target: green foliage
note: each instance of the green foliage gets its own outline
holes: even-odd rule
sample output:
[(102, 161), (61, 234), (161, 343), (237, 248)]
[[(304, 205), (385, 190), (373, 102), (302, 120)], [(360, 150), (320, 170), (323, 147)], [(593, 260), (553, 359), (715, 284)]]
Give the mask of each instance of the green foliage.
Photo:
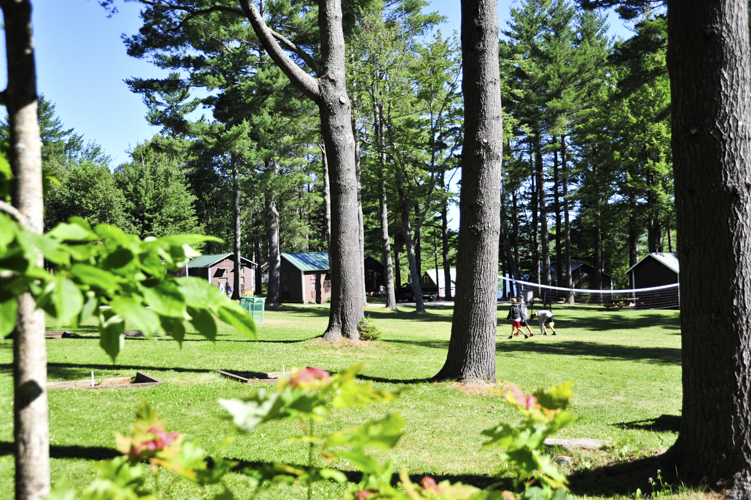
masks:
[(375, 341), (379, 339), (381, 335), (380, 330), (373, 324), (371, 318), (363, 317), (360, 321), (358, 325), (358, 329), (359, 335), (361, 340), (368, 341)]
[(562, 500), (571, 498), (566, 487), (567, 480), (548, 456), (543, 454), (545, 440), (574, 421), (574, 417), (565, 410), (572, 395), (571, 388), (573, 380), (547, 389), (539, 389), (532, 394), (526, 394), (514, 384), (510, 384), (511, 390), (504, 393), (507, 401), (522, 413), (523, 419), (517, 426), (503, 423), (482, 433), (490, 439), (484, 443), (482, 447), (497, 446), (502, 448), (502, 460), (508, 463), (513, 474), (516, 487), (524, 486), (523, 499), (549, 499)]
[[(142, 239), (125, 233), (117, 227), (101, 224), (93, 228), (83, 219), (73, 218), (42, 235), (26, 231), (4, 214), (0, 214), (0, 335), (10, 333), (16, 321), (18, 295), (29, 292), (40, 308), (63, 323), (75, 327), (90, 316), (99, 317), (100, 345), (114, 360), (122, 348), (125, 322), (129, 321), (139, 326), (147, 336), (160, 332), (171, 334), (180, 342), (184, 334), (183, 322), (190, 321), (210, 339), (215, 335), (214, 316), (230, 324), (251, 338), (256, 339), (254, 322), (238, 304), (229, 300), (207, 281), (196, 278), (175, 278), (170, 272), (184, 267), (190, 258), (199, 255), (191, 246), (215, 237), (189, 235)], [(54, 266), (54, 274), (37, 265), (40, 255)]]
[(147, 476), (147, 469), (141, 463), (147, 460), (151, 465), (152, 474), (158, 475), (160, 466), (171, 470), (186, 479), (200, 485), (220, 483), (224, 475), (238, 463), (221, 457), (215, 453), (225, 450), (232, 440), (225, 439), (209, 454), (196, 442), (183, 443), (183, 436), (177, 431), (166, 433), (164, 422), (158, 419), (156, 413), (147, 402), (143, 401), (136, 415), (136, 422), (131, 427), (131, 436), (116, 435), (117, 447), (123, 456), (96, 464), (98, 475), (92, 484), (84, 490), (82, 495), (76, 497), (75, 492), (65, 487), (55, 488), (49, 500), (66, 500), (76, 498), (87, 500), (105, 500), (156, 499), (161, 497), (156, 481), (157, 491), (152, 493), (144, 487)]

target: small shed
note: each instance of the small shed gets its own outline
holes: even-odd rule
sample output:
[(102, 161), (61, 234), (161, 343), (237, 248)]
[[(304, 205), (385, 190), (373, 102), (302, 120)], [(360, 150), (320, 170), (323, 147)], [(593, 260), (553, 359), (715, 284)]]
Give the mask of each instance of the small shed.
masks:
[(365, 282), (366, 292), (380, 292), (380, 287), (386, 285), (385, 276), (385, 266), (371, 255), (366, 255), (364, 262)]
[[(224, 253), (226, 254), (203, 255), (192, 260), (182, 269), (174, 274), (178, 277), (185, 276), (197, 277), (206, 279), (212, 284), (217, 286), (221, 283), (226, 287), (227, 284), (234, 286), (234, 253)], [(250, 292), (255, 289), (255, 277), (253, 268), (259, 264), (241, 256), (240, 292), (248, 291)]]
[[(438, 287), (440, 297), (446, 297), (446, 290), (444, 269), (440, 268), (438, 274), (438, 278), (436, 281), (436, 270), (434, 269), (427, 270), (422, 277), (422, 287), (434, 288)], [(450, 287), (452, 297), (456, 297), (456, 268), (450, 268)]]
[(300, 302), (304, 303), (313, 302), (320, 304), (328, 301), (331, 296), (331, 283), (329, 257), (327, 252), (312, 252), (308, 253), (281, 253), (280, 281), (282, 302)]
[(632, 288), (636, 289), (653, 287), (678, 283), (679, 281), (680, 268), (677, 253), (649, 253), (625, 272), (629, 275)]
[[(587, 289), (594, 289), (594, 280), (595, 268), (587, 263), (581, 262), (572, 262), (571, 267), (572, 283), (574, 288)], [(606, 290), (613, 288), (613, 281), (612, 276), (607, 273), (603, 272), (601, 274), (601, 289)]]

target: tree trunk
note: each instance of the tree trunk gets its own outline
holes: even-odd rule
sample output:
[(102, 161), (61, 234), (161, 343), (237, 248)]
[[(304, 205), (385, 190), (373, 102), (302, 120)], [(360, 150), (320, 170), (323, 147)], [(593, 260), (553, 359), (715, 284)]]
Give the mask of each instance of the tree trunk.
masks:
[(465, 135), (460, 212), (460, 229), (457, 262), (457, 293), (447, 360), (435, 379), (495, 381), (495, 349), (497, 306), (498, 243), (500, 227), (500, 182), (503, 140), (498, 50), (498, 16), (496, 0), (462, 0), (461, 28), (463, 67), (462, 89), (465, 100)]
[[(270, 307), (280, 307), (282, 300), (280, 286), (280, 277), (281, 257), (279, 235), (279, 214), (276, 207), (274, 190), (269, 189), (266, 194), (267, 235), (268, 243), (268, 269), (267, 297), (266, 304)], [(267, 168), (273, 169), (272, 175), (276, 175), (275, 171), (276, 167), (272, 160), (267, 161)]]
[(532, 223), (530, 226), (530, 238), (532, 241), (532, 268), (530, 274), (530, 280), (539, 284), (541, 280), (540, 272), (541, 264), (539, 245), (539, 231), (538, 208), (538, 199), (539, 189), (537, 185), (538, 180), (534, 163), (533, 155), (530, 153), (531, 176), (530, 197), (530, 201), (532, 216)]
[[(565, 281), (564, 287), (569, 289), (573, 287), (571, 260), (571, 230), (568, 201), (568, 174), (565, 135), (561, 135), (561, 142), (562, 183), (564, 222), (565, 261)], [(574, 297), (573, 292), (569, 292), (566, 302), (569, 304), (574, 304)]]
[(325, 340), (334, 341), (343, 336), (359, 341), (358, 325), (363, 316), (363, 276), (359, 248), (351, 243), (358, 240), (357, 193), (357, 180), (355, 164), (354, 141), (351, 123), (351, 104), (346, 91), (345, 46), (342, 25), (341, 0), (321, 0), (319, 4), (318, 21), (321, 42), (320, 51), (322, 61), (320, 65), (308, 57), (306, 62), (315, 66), (320, 78), (313, 78), (293, 62), (280, 47), (251, 0), (240, 0), (242, 8), (260, 41), (274, 61), (297, 88), (318, 105), (331, 185), (331, 239), (329, 250), (332, 291), (329, 324), (323, 336)]
[(242, 268), (241, 257), (241, 222), (240, 205), (239, 172), (239, 161), (233, 156), (231, 160), (232, 164), (233, 200), (234, 236), (234, 278), (232, 300), (240, 300), (241, 294), (241, 272)]
[(545, 180), (541, 140), (540, 136), (541, 132), (539, 130), (535, 137), (535, 162), (538, 191), (538, 199), (540, 219), (540, 236), (542, 276), (540, 281), (545, 285), (550, 285), (550, 269), (551, 265), (550, 258), (550, 251), (549, 236), (547, 214), (547, 206), (545, 190)]
[(751, 161), (749, 75), (748, 13), (746, 0), (668, 0), (668, 65), (671, 83), (672, 113), (672, 146), (674, 162), (678, 249), (681, 266), (681, 312), (683, 405), (679, 436), (670, 454), (681, 473), (696, 481), (705, 476), (712, 487), (716, 484), (730, 488), (730, 499), (751, 498), (751, 255), (748, 250), (751, 246)]
[(512, 269), (516, 268), (516, 273), (514, 276), (515, 280), (520, 281), (521, 279), (520, 265), (519, 242), (520, 237), (519, 230), (519, 215), (518, 196), (515, 190), (512, 194), (512, 234), (510, 243), (513, 249), (513, 253), (514, 265)]
[(367, 304), (367, 287), (365, 281), (365, 265), (364, 261), (365, 255), (364, 230), (364, 226), (361, 191), (362, 193), (361, 174), (361, 160), (360, 143), (358, 138), (355, 114), (351, 113), (351, 124), (354, 142), (355, 168), (357, 183), (357, 206), (358, 228), (358, 247), (360, 254), (360, 271), (363, 277), (362, 282), (362, 287), (361, 295), (364, 308)]
[(563, 258), (562, 245), (562, 219), (561, 214), (560, 191), (559, 177), (560, 177), (558, 157), (558, 150), (554, 150), (554, 175), (553, 179), (554, 183), (553, 191), (554, 195), (555, 225), (556, 266), (555, 281), (555, 285), (560, 287), (562, 284)]
[(321, 97), (319, 108), (321, 112), (322, 129), (330, 171), (332, 198), (332, 233), (330, 253), (332, 292), (329, 322), (324, 338), (330, 341), (338, 340), (342, 336), (359, 341), (358, 325), (363, 316), (363, 302), (364, 278), (360, 249), (351, 243), (358, 240), (359, 225), (358, 220), (357, 180), (355, 164), (354, 141), (351, 124), (351, 106), (346, 89), (345, 60), (345, 46), (342, 27), (341, 0), (321, 0), (319, 7), (319, 25), (321, 33), (321, 52), (326, 73), (318, 80)]
[[(449, 244), (448, 221), (448, 201), (447, 199), (442, 202), (441, 213), (441, 240), (444, 282), (445, 286), (444, 295), (444, 300), (451, 300), (453, 296), (451, 284), (451, 267), (449, 257)], [(445, 177), (445, 169), (441, 171), (441, 188), (442, 192), (446, 192)]]
[(379, 210), (381, 237), (382, 260), (385, 272), (386, 308), (396, 311), (397, 307), (395, 292), (390, 240), (386, 184), (386, 173), (387, 169), (384, 136), (383, 111), (382, 105), (374, 106), (374, 125), (376, 145), (378, 151), (379, 169)]
[(262, 296), (262, 283), (263, 273), (261, 267), (262, 261), (263, 261), (261, 248), (260, 239), (258, 235), (254, 233), (253, 240), (253, 259), (257, 265), (255, 269), (255, 284), (254, 295), (257, 296)]
[(402, 284), (401, 279), (401, 255), (395, 243), (394, 253), (396, 284), (395, 286), (397, 289), (401, 287)]
[(331, 242), (331, 198), (328, 163), (326, 156), (326, 150), (324, 144), (319, 144), (322, 156), (323, 182), (323, 188), (324, 190), (323, 195), (324, 201), (325, 233), (327, 244), (327, 248), (330, 248)]
[(629, 233), (628, 237), (629, 249), (629, 268), (635, 265), (638, 261), (638, 245), (639, 229), (637, 225), (637, 201), (632, 191), (629, 197), (629, 224), (628, 228)]
[[(12, 203), (28, 221), (28, 230), (41, 234), (43, 230), (43, 209), (41, 143), (37, 113), (38, 105), (31, 19), (31, 4), (25, 0), (1, 0), (0, 4), (4, 19), (8, 68), (8, 85), (2, 97), (7, 108), (10, 133), (10, 159), (13, 175)], [(38, 308), (30, 294), (20, 296), (13, 342), (15, 491), (15, 499), (40, 500), (50, 493), (49, 439), (45, 329), (45, 313)], [(36, 265), (41, 267), (44, 261), (39, 253)]]
[(410, 276), (410, 280), (412, 284), (413, 296), (416, 306), (416, 313), (424, 313), (425, 309), (416, 257), (415, 241), (413, 238), (412, 227), (409, 208), (408, 208), (403, 186), (403, 176), (400, 169), (396, 169), (396, 184), (401, 208), (402, 228), (402, 232), (405, 242), (405, 247), (407, 255)]

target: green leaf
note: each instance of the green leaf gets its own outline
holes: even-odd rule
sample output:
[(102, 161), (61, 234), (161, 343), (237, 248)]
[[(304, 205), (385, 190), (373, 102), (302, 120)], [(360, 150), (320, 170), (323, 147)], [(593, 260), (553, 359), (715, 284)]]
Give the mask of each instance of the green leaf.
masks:
[(118, 283), (119, 279), (117, 276), (107, 271), (91, 265), (78, 263), (73, 265), (70, 270), (70, 275), (76, 278), (82, 283), (90, 286), (94, 286), (106, 291), (118, 290), (119, 286)]
[(100, 315), (100, 345), (111, 358), (114, 362), (117, 356), (124, 346), (124, 319), (110, 310), (107, 310)]
[(188, 307), (188, 313), (191, 317), (191, 322), (200, 334), (212, 341), (216, 340), (217, 330), (216, 322), (212, 314), (207, 309), (197, 309), (192, 307)]
[(340, 471), (332, 469), (323, 468), (319, 470), (319, 475), (324, 479), (333, 480), (338, 482), (343, 483), (347, 482), (347, 476)]
[(212, 236), (207, 235), (189, 234), (182, 234), (180, 235), (172, 235), (164, 237), (158, 239), (158, 242), (165, 243), (170, 246), (174, 246), (181, 247), (185, 245), (194, 245), (208, 241), (223, 243), (222, 239)]
[(538, 403), (543, 407), (551, 410), (564, 409), (567, 407), (569, 400), (573, 397), (572, 386), (575, 380), (571, 380), (566, 382), (553, 386), (546, 390), (542, 389), (543, 388), (536, 390), (533, 394), (536, 398)]
[(16, 247), (0, 254), (0, 269), (10, 270), (18, 274), (26, 274), (31, 264), (22, 248)]
[(185, 301), (185, 298), (174, 282), (162, 281), (153, 286), (146, 286), (139, 284), (139, 288), (147, 304), (153, 308), (154, 312), (162, 316), (167, 316), (183, 320), (188, 319)]
[(346, 445), (358, 447), (370, 446), (374, 446), (386, 449), (391, 449), (397, 444), (403, 434), (403, 429), (406, 424), (403, 418), (397, 413), (392, 413), (379, 420), (371, 420), (358, 427), (333, 433), (325, 438), (326, 447), (332, 447)]
[(62, 241), (91, 241), (97, 238), (91, 231), (86, 229), (79, 224), (60, 223), (46, 234), (50, 237)]
[(335, 453), (335, 455), (347, 459), (362, 472), (366, 474), (371, 474), (377, 472), (378, 468), (378, 462), (373, 458), (369, 456), (360, 448), (355, 449), (339, 453)]
[(72, 320), (76, 319), (83, 307), (84, 303), (83, 296), (80, 290), (71, 280), (66, 277), (59, 276), (55, 278), (55, 289), (51, 295), (51, 299), (56, 311), (58, 320), (63, 324), (67, 324)]
[(99, 304), (99, 300), (94, 292), (88, 291), (86, 293), (86, 297), (85, 302), (79, 317), (79, 324), (84, 321), (88, 318), (94, 313), (96, 309)]
[(118, 270), (122, 273), (128, 272), (129, 269), (136, 266), (136, 255), (129, 249), (121, 246), (116, 248), (116, 250), (110, 253), (103, 262), (104, 266), (109, 269)]
[(19, 242), (29, 250), (31, 246), (38, 249), (46, 259), (56, 264), (69, 265), (70, 260), (70, 256), (61, 243), (44, 235), (37, 234), (29, 231), (18, 232)]
[(177, 342), (181, 344), (184, 339), (186, 331), (184, 325), (183, 320), (178, 319), (166, 316), (159, 316), (160, 323), (163, 329), (166, 333), (174, 338)]
[(10, 217), (5, 214), (0, 214), (0, 250), (5, 249), (16, 237), (16, 233), (17, 225)]
[(3, 337), (12, 332), (16, 324), (18, 305), (18, 300), (16, 296), (9, 291), (0, 289), (0, 337)]
[(260, 424), (268, 421), (286, 419), (292, 415), (288, 412), (281, 392), (268, 392), (264, 389), (260, 389), (245, 400), (237, 399), (225, 400), (227, 399), (220, 399), (219, 404), (226, 408), (233, 417), (233, 421), (238, 430), (248, 433), (253, 432)]
[(157, 314), (143, 306), (139, 300), (133, 297), (117, 297), (111, 301), (112, 309), (126, 320), (136, 325), (148, 338), (157, 331), (159, 323), (159, 318)]
[(227, 299), (225, 295), (221, 293), (217, 287), (210, 284), (207, 280), (194, 277), (184, 277), (176, 280), (176, 283), (183, 295), (188, 306), (198, 309), (213, 308), (225, 303)]
[(216, 313), (220, 320), (234, 327), (251, 340), (257, 340), (257, 336), (255, 323), (246, 310), (233, 301), (226, 301), (226, 303), (217, 308)]

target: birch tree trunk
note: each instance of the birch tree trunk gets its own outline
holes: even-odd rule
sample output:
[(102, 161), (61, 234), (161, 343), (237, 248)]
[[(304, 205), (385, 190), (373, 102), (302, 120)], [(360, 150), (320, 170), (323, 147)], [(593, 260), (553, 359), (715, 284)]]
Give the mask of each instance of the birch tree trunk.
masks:
[[(10, 133), (10, 162), (15, 179), (12, 190), (12, 203), (27, 220), (27, 229), (41, 234), (43, 230), (43, 206), (41, 144), (37, 113), (38, 105), (31, 17), (31, 3), (27, 0), (0, 0), (5, 26), (8, 84), (2, 96), (3, 102), (7, 108)], [(48, 403), (46, 385), (45, 312), (36, 309), (36, 304), (30, 294), (19, 297), (17, 321), (13, 336), (15, 495), (16, 500), (40, 500), (50, 493), (50, 485)], [(36, 265), (41, 267), (44, 261), (39, 253)]]

